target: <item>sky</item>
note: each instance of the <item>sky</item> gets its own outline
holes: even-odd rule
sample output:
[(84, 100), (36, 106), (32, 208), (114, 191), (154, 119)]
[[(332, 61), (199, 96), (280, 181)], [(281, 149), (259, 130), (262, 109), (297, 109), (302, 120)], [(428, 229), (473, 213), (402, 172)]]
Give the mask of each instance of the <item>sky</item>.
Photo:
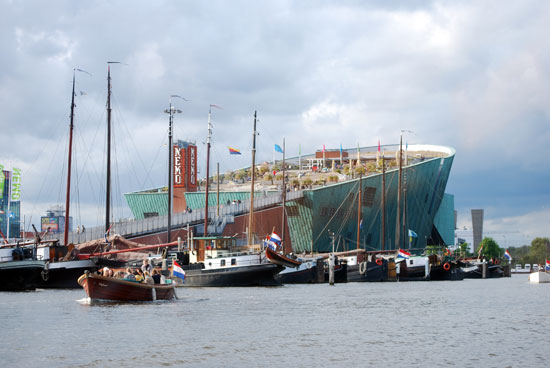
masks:
[[(550, 3), (538, 1), (236, 1), (0, 1), (0, 109), (0, 165), (22, 169), (22, 213), (26, 222), (36, 223), (50, 206), (64, 203), (71, 89), (74, 67), (88, 72), (76, 72), (75, 161), (71, 210), (76, 222), (91, 226), (102, 225), (103, 221), (107, 75), (107, 61), (122, 62), (111, 65), (114, 148), (113, 200), (115, 217), (130, 217), (123, 193), (166, 185), (168, 107), (170, 95), (180, 95), (189, 101), (173, 98), (172, 103), (183, 112), (174, 117), (174, 138), (196, 140), (199, 150), (199, 176), (203, 176), (209, 104), (224, 107), (213, 111), (212, 165), (219, 161), (221, 172), (249, 165), (254, 111), (258, 111), (258, 161), (272, 160), (272, 147), (285, 137), (288, 155), (314, 151), (323, 147), (336, 148), (398, 143), (401, 130), (408, 130), (406, 142), (450, 146), (457, 150), (446, 191), (454, 195), (459, 227), (471, 227), (471, 208), (484, 208), (486, 233), (506, 237), (508, 244), (527, 244), (536, 236), (549, 236), (550, 202), (550, 52), (546, 39), (550, 22)], [(228, 156), (228, 145), (242, 150), (243, 156)]]

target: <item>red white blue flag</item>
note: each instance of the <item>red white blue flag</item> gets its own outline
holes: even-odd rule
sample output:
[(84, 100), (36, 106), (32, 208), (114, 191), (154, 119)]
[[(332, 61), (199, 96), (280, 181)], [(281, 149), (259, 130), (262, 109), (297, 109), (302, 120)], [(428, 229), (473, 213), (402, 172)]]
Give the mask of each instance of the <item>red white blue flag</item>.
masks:
[(177, 262), (178, 261), (174, 261), (173, 264), (173, 275), (182, 279), (183, 280), (185, 280), (185, 272)]
[(508, 250), (506, 248), (504, 255), (505, 258), (509, 261), (513, 260), (512, 259), (512, 258)]
[(545, 270), (548, 271), (550, 271), (550, 260), (546, 260)]
[(411, 255), (410, 253), (404, 250), (400, 249), (399, 248), (398, 255), (397, 257), (400, 258), (409, 259)]

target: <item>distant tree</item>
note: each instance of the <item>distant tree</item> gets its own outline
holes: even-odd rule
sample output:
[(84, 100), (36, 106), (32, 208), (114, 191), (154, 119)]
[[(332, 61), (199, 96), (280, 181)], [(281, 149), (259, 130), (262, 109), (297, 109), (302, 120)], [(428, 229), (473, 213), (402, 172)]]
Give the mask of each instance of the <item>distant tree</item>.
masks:
[(299, 189), (300, 185), (300, 181), (297, 179), (293, 179), (291, 182), (292, 187), (298, 187)]
[(359, 166), (354, 169), (354, 170), (357, 175), (365, 175), (366, 171), (365, 167), (361, 166)]
[(282, 171), (281, 173), (277, 173), (275, 177), (276, 180), (278, 181), (282, 181), (283, 177)]
[(303, 185), (308, 186), (306, 187), (311, 187), (312, 183), (313, 183), (312, 179), (308, 178), (307, 178), (303, 180)]
[(481, 242), (479, 247), (483, 246), (482, 251), (482, 255), (489, 259), (492, 258), (501, 258), (504, 252), (504, 250), (503, 249), (499, 247), (498, 243), (493, 239), (489, 237), (485, 237)]
[(263, 165), (259, 168), (260, 175), (263, 175), (270, 170), (269, 169), (267, 166)]
[(465, 242), (465, 243), (460, 244), (458, 248), (460, 256), (464, 258), (469, 256), (471, 255), (469, 251), (469, 244)]
[(270, 181), (272, 186), (273, 184), (273, 175), (269, 173), (268, 173), (264, 175), (263, 178), (264, 181)]
[(243, 179), (246, 175), (246, 172), (243, 170), (239, 170), (236, 174), (235, 172), (234, 178), (239, 181)]
[(366, 165), (366, 170), (369, 172), (375, 172), (376, 170), (376, 164), (372, 162), (368, 162)]
[(529, 254), (527, 259), (529, 264), (544, 264), (546, 259), (550, 256), (550, 249), (546, 249), (550, 247), (550, 239), (547, 237), (542, 238), (537, 236), (531, 243)]

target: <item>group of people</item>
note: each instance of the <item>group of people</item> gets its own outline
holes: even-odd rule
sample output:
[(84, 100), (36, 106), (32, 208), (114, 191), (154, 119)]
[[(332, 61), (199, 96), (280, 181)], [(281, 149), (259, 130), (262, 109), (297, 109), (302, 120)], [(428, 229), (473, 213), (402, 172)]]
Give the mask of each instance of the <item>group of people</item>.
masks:
[(124, 280), (131, 281), (140, 282), (150, 284), (162, 284), (166, 283), (165, 277), (161, 273), (158, 269), (156, 269), (149, 263), (148, 259), (145, 259), (142, 264), (141, 268), (135, 269), (130, 268), (132, 267), (127, 267), (126, 270), (119, 270), (115, 272), (114, 270), (107, 267), (99, 270), (98, 273), (103, 276), (108, 277), (112, 277)]

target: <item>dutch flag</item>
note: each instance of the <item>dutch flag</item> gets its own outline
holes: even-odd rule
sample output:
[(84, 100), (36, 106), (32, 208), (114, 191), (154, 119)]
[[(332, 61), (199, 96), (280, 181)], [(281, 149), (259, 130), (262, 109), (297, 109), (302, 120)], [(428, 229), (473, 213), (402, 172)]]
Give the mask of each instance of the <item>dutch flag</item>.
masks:
[(504, 255), (505, 258), (509, 261), (513, 260), (512, 259), (512, 258), (508, 250), (506, 248)]
[(175, 260), (173, 263), (173, 276), (181, 278), (183, 280), (185, 280), (185, 272), (181, 267)]
[(550, 260), (546, 260), (545, 270), (548, 271), (550, 271)]
[(410, 253), (404, 250), (400, 249), (399, 248), (398, 255), (397, 257), (400, 258), (409, 259), (411, 255)]
[(278, 245), (281, 245), (281, 240), (280, 236), (278, 236), (274, 231), (271, 235), (269, 240), (274, 243)]

